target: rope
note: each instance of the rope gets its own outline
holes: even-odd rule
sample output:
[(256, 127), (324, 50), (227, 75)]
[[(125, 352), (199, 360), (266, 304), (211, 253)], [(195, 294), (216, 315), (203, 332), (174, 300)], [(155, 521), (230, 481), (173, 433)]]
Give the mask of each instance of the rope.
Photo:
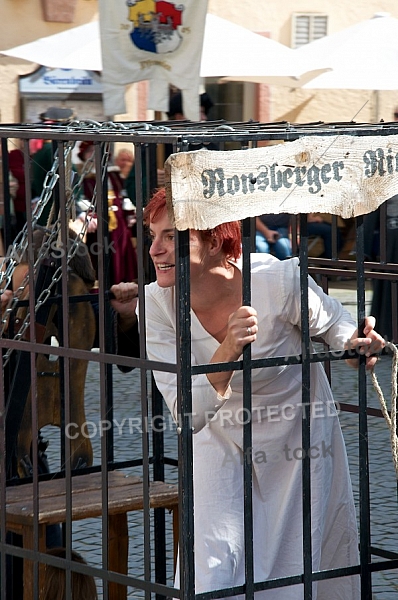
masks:
[(389, 348), (393, 352), (392, 367), (391, 390), (391, 415), (389, 412), (383, 393), (379, 384), (373, 368), (371, 374), (372, 381), (380, 402), (382, 413), (387, 423), (390, 433), (391, 451), (397, 479), (398, 481), (398, 451), (397, 422), (397, 382), (398, 360), (398, 347), (389, 342), (386, 342), (386, 348)]

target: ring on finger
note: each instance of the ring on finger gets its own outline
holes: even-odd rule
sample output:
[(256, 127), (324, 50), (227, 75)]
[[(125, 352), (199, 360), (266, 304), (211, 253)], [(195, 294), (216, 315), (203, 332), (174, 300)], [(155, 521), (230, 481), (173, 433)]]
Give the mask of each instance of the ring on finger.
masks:
[(247, 331), (248, 335), (252, 335), (252, 331), (251, 327), (247, 327)]

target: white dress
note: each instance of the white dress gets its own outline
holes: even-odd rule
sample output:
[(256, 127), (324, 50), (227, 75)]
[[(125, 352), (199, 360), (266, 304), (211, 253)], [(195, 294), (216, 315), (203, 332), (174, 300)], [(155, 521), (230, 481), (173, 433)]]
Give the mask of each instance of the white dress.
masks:
[[(253, 442), (253, 532), (255, 581), (302, 574), (302, 408), (301, 364), (256, 369), (252, 372)], [(242, 406), (243, 372), (235, 371), (231, 383), (231, 389), (224, 399), (219, 397), (204, 374), (192, 377), (194, 444), (194, 501), (196, 594), (244, 583), (243, 471), (242, 433), (245, 416)], [(313, 570), (319, 570), (354, 565), (359, 563), (356, 518), (345, 447), (330, 388), (322, 364), (311, 365), (311, 489)], [(252, 345), (252, 359), (301, 354), (300, 309), (300, 286), (298, 260), (292, 259), (281, 262), (267, 254), (254, 254), (252, 258), (252, 305), (258, 312), (258, 338)], [(148, 359), (176, 363), (175, 288), (161, 288), (153, 282), (146, 287), (147, 349)], [(310, 277), (309, 288), (310, 336), (322, 336), (333, 349), (341, 349), (357, 326), (339, 302), (325, 295)], [(359, 576), (322, 581), (313, 587), (313, 598), (319, 600), (356, 600), (359, 596)], [(208, 363), (219, 344), (204, 328), (191, 310), (192, 364)], [(176, 415), (176, 393), (175, 374), (155, 372), (156, 383), (175, 419)], [(300, 600), (304, 597), (302, 584), (255, 593), (256, 600)]]

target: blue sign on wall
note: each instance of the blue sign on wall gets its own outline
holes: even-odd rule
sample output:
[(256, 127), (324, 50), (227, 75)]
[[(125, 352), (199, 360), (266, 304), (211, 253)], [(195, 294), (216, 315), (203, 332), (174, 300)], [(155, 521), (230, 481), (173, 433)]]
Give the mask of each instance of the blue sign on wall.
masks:
[(90, 94), (102, 94), (102, 88), (101, 77), (96, 72), (83, 70), (71, 69), (50, 69), (45, 67), (41, 67), (33, 73), (22, 77), (20, 77), (19, 88), (20, 93), (61, 94), (69, 93)]

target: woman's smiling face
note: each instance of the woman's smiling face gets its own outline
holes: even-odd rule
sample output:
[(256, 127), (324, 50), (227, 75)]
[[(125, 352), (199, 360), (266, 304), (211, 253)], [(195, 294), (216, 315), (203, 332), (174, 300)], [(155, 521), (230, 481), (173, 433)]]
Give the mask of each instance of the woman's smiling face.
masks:
[[(152, 243), (149, 252), (155, 268), (157, 282), (160, 287), (169, 287), (175, 285), (175, 230), (171, 223), (166, 210), (154, 221), (150, 221), (150, 235)], [(198, 232), (191, 231), (190, 236), (190, 253), (191, 279), (194, 278), (198, 267), (203, 266), (203, 262), (205, 245)]]

